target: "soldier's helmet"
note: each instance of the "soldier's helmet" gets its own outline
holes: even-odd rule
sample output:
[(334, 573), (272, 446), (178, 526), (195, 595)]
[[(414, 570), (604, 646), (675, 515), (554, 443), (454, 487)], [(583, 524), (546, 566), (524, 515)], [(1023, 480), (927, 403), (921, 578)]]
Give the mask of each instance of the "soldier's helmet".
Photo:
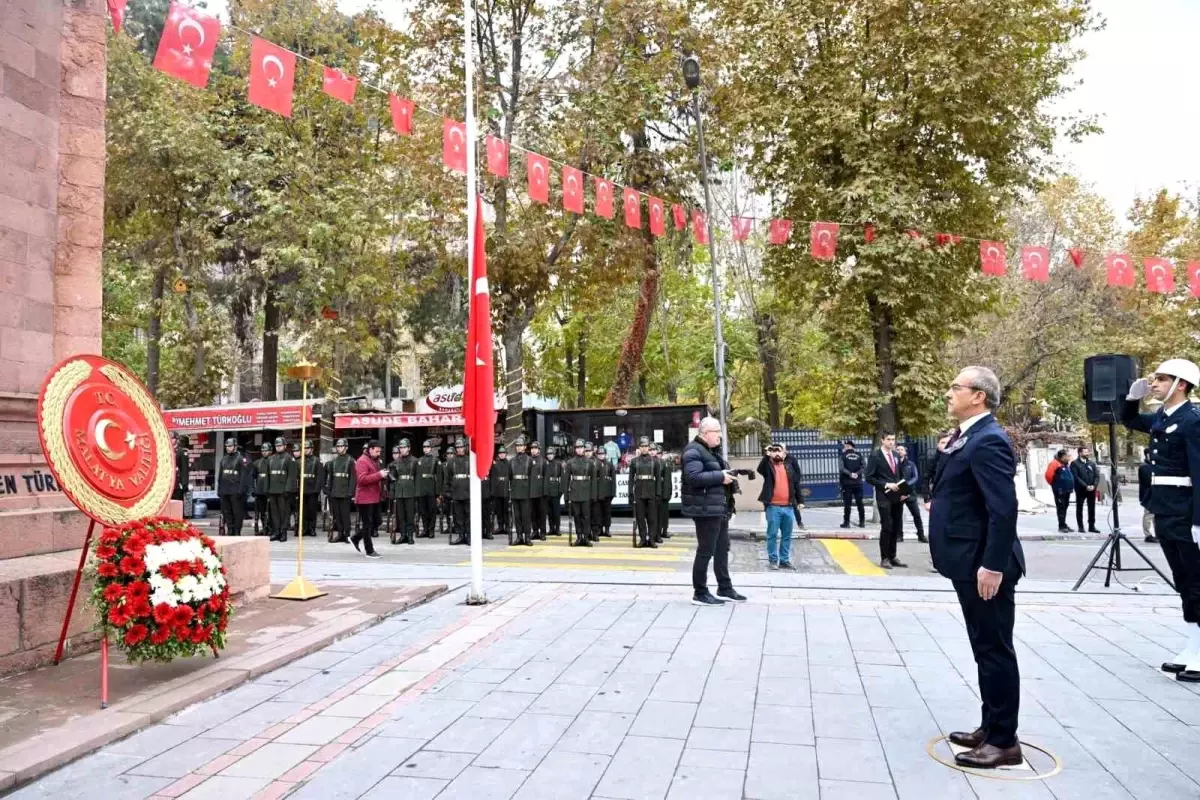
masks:
[(587, 444), (583, 439), (576, 439), (574, 443), (574, 448), (586, 448)]
[(348, 440), (344, 438), (338, 438), (335, 443), (335, 447), (348, 447)]
[(314, 446), (312, 439), (306, 439), (304, 446), (304, 450), (313, 450)]
[(270, 442), (265, 441), (261, 442), (260, 451), (265, 454), (270, 452), (272, 447)]
[(398, 446), (402, 448), (410, 448), (410, 440), (406, 438), (402, 438), (399, 442)]
[(1160, 364), (1155, 373), (1170, 376), (1185, 381), (1195, 388), (1200, 380), (1200, 370), (1194, 362), (1188, 360), (1175, 358), (1167, 360)]
[(638, 443), (639, 447), (642, 446), (647, 446), (651, 444), (649, 437), (645, 436), (640, 436)]
[(286, 447), (286, 440), (282, 437), (277, 437), (274, 442), (275, 447)]
[(455, 441), (454, 446), (457, 448), (465, 448), (466, 444), (465, 439), (461, 437), (457, 437)]
[(425, 441), (424, 439), (422, 446), (423, 448), (432, 447), (434, 442), (430, 439), (426, 439)]
[(539, 441), (533, 440), (529, 445), (530, 450), (540, 450), (541, 448)]
[(224, 443), (225, 450), (236, 449), (238, 443), (236, 439), (232, 438), (227, 438)]

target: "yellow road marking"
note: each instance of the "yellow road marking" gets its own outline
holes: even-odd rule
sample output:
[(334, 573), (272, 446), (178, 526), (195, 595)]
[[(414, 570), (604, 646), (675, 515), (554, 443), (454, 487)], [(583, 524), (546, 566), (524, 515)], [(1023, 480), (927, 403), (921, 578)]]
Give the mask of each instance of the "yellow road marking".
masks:
[(820, 542), (845, 574), (864, 576), (878, 576), (885, 575), (886, 571), (873, 563), (867, 558), (855, 542), (847, 540), (831, 539), (821, 539)]

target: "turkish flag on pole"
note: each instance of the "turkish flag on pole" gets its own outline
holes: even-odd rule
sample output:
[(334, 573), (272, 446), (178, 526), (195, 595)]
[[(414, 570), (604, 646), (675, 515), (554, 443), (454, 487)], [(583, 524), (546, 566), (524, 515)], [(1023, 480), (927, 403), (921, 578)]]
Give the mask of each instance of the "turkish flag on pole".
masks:
[(1108, 286), (1130, 288), (1134, 286), (1135, 279), (1130, 256), (1123, 253), (1109, 254), (1105, 260), (1107, 276), (1107, 282)]
[(488, 171), (496, 177), (509, 178), (509, 146), (506, 141), (491, 135), (487, 135), (486, 143)]
[(768, 242), (772, 245), (785, 245), (790, 239), (792, 228), (792, 224), (791, 220), (783, 219), (774, 219), (770, 221)]
[(543, 204), (548, 204), (548, 158), (537, 154), (527, 153), (527, 163), (528, 193), (533, 200)]
[(127, 5), (127, 0), (107, 0), (107, 5), (115, 32), (119, 34), (121, 32)]
[(660, 237), (665, 234), (664, 203), (660, 198), (652, 196), (648, 198), (648, 205), (650, 220), (650, 231), (653, 236)]
[(464, 429), (476, 458), (477, 476), (488, 475), (492, 464), (495, 447), (494, 377), (490, 305), (482, 206), (480, 198), (476, 196), (475, 229), (471, 267), (469, 309), (466, 350), (464, 367), (463, 408)]
[(563, 191), (563, 206), (565, 210), (579, 214), (583, 214), (584, 201), (583, 196), (583, 175), (579, 169), (564, 165), (562, 173)]
[(1187, 263), (1187, 271), (1189, 292), (1194, 297), (1200, 298), (1200, 260)]
[(455, 121), (449, 118), (443, 118), (443, 161), (446, 168), (465, 174), (467, 171), (467, 148), (465, 123)]
[(291, 117), (292, 113), (294, 83), (296, 71), (296, 57), (294, 53), (258, 37), (252, 39), (249, 93), (248, 98), (251, 103), (286, 117)]
[(818, 260), (831, 261), (835, 258), (839, 227), (838, 223), (824, 222), (816, 222), (812, 224), (810, 236), (810, 247), (812, 257)]
[(634, 189), (626, 187), (623, 192), (624, 218), (627, 227), (641, 229), (641, 208), (640, 193)]
[(739, 242), (743, 242), (747, 240), (753, 227), (753, 218), (735, 216), (731, 217), (732, 235), (733, 240)]
[(1148, 291), (1166, 294), (1172, 293), (1175, 289), (1174, 266), (1169, 260), (1158, 258), (1146, 258), (1144, 262), (1144, 274)]
[(349, 76), (340, 70), (325, 66), (323, 72), (323, 91), (328, 95), (348, 105), (353, 105), (358, 83), (358, 78), (354, 76)]
[(402, 98), (394, 94), (389, 94), (389, 102), (394, 130), (401, 135), (408, 136), (412, 135), (412, 124), (414, 105), (413, 100)]
[(675, 229), (675, 230), (680, 231), (684, 230), (686, 226), (686, 214), (683, 206), (679, 204), (672, 204), (672, 211)]
[(597, 177), (595, 185), (595, 213), (599, 216), (610, 220), (614, 217), (613, 198), (613, 182)]
[(1006, 274), (1006, 247), (1004, 242), (981, 240), (980, 246), (981, 271), (986, 275), (1002, 276)]
[(698, 209), (694, 209), (692, 213), (692, 221), (693, 233), (696, 243), (700, 245), (707, 245), (709, 241), (706, 215)]
[(1047, 247), (1027, 246), (1021, 250), (1022, 276), (1028, 280), (1042, 282), (1048, 281), (1049, 259), (1049, 253)]
[(217, 18), (204, 15), (180, 3), (172, 3), (161, 37), (153, 65), (156, 69), (203, 89), (207, 84), (212, 66), (212, 61), (220, 36), (221, 25)]

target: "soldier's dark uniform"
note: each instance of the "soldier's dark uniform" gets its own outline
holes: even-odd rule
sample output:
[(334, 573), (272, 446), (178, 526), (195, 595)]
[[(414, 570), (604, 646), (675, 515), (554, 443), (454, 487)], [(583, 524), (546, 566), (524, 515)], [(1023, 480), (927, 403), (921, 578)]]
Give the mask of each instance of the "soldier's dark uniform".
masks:
[(220, 462), (218, 469), (218, 493), (225, 530), (225, 535), (240, 536), (245, 516), (246, 497), (253, 488), (249, 458), (238, 452), (236, 439), (228, 438), (225, 442), (225, 453)]
[(433, 450), (432, 441), (427, 439), (423, 443), (423, 455), (417, 460), (416, 477), (416, 495), (417, 513), (421, 521), (422, 536), (431, 538), (435, 537), (435, 518), (438, 490), (441, 483), (441, 464)]
[(410, 444), (408, 439), (401, 439), (399, 445), (399, 458), (392, 463), (390, 470), (392, 483), (391, 490), (395, 516), (393, 542), (415, 544), (415, 533), (417, 512), (416, 505), (417, 459), (410, 454)]
[(637, 546), (646, 547), (657, 547), (656, 539), (658, 532), (658, 509), (659, 501), (657, 487), (659, 476), (659, 465), (648, 451), (650, 442), (648, 437), (641, 437), (638, 444), (639, 453), (629, 464), (629, 481), (627, 493), (634, 510), (636, 539)]
[(332, 534), (331, 541), (346, 542), (351, 534), (351, 505), (355, 494), (357, 477), (355, 460), (348, 454), (348, 441), (343, 438), (335, 442), (335, 457), (326, 466), (326, 481), (325, 490), (328, 498), (332, 520)]
[(540, 443), (534, 440), (530, 445), (530, 497), (531, 519), (533, 538), (544, 541), (546, 537), (546, 508), (544, 492), (544, 471), (546, 463), (540, 452)]
[[(304, 450), (303, 519), (299, 521), (300, 528), (305, 536), (316, 536), (316, 526), (320, 511), (320, 494), (325, 482), (325, 465), (321, 463), (319, 457), (315, 454), (312, 440), (306, 440)], [(301, 509), (297, 509), (298, 515)]]
[(271, 443), (263, 441), (260, 448), (260, 458), (253, 463), (252, 468), (255, 499), (255, 508), (256, 520), (260, 528), (258, 535), (274, 536), (270, 521), (268, 488), (269, 480), (269, 461), (272, 454)]
[(552, 447), (548, 452), (543, 468), (543, 497), (550, 535), (561, 536), (561, 500), (564, 484), (563, 469), (564, 465), (555, 457), (555, 452)]
[(289, 519), (288, 527), (290, 530), (292, 516), (296, 515), (295, 529), (299, 537), (301, 529), (298, 516), (299, 506), (299, 494), (300, 488), (299, 481), (300, 445), (298, 442), (293, 444), (290, 455), (297, 466), (297, 475), (296, 480), (289, 490), (288, 495)]
[(452, 444), (448, 444), (444, 449), (440, 463), (439, 490), (440, 501), (439, 506), (439, 515), (443, 529), (447, 532), (449, 541), (453, 539), (453, 530), (452, 505), (450, 495), (450, 481), (448, 475), (451, 460), (454, 454), (454, 448)]
[[(865, 518), (863, 498), (863, 477), (866, 464), (861, 454), (854, 449), (841, 453), (841, 460), (839, 480), (843, 504), (843, 522), (840, 527), (845, 528), (850, 528), (851, 508), (852, 501), (856, 502), (858, 514), (858, 527), (865, 527)], [(846, 444), (853, 446), (852, 442), (847, 441)]]
[(509, 513), (509, 505), (511, 489), (511, 465), (507, 459), (507, 452), (502, 446), (497, 448), (494, 460), (487, 481), (490, 490), (491, 500), (490, 517), (495, 521), (495, 528), (490, 527), (491, 520), (485, 518), (483, 530), (506, 535), (511, 535)]
[(584, 456), (584, 441), (580, 439), (575, 442), (575, 456), (564, 465), (564, 478), (568, 506), (575, 525), (576, 546), (591, 546), (590, 533), (590, 511), (593, 494), (593, 485), (595, 481), (595, 469), (594, 460)]
[(298, 468), (294, 459), (286, 450), (286, 441), (279, 437), (275, 441), (275, 453), (269, 457), (267, 465), (268, 469), (268, 479), (267, 488), (272, 537), (276, 541), (286, 541), (290, 514), (290, 496), (299, 489)]
[(600, 517), (598, 535), (611, 538), (611, 511), (616, 492), (616, 469), (607, 456), (603, 448), (598, 448), (598, 465), (600, 512)]
[(455, 441), (455, 455), (448, 459), (446, 466), (444, 491), (450, 498), (454, 532), (458, 535), (458, 539), (451, 544), (470, 544), (470, 535), (468, 518), (470, 491), (470, 467), (469, 458), (465, 453), (466, 444), (463, 438)]
[(659, 477), (657, 485), (659, 503), (658, 508), (658, 529), (655, 539), (659, 543), (671, 536), (668, 529), (669, 523), (669, 507), (673, 492), (673, 467), (669, 459), (662, 455), (661, 447), (656, 444), (653, 448), (659, 468)]
[(591, 464), (592, 468), (591, 493), (591, 499), (589, 509), (589, 524), (588, 540), (594, 542), (599, 539), (603, 516), (601, 495), (603, 474), (599, 461), (603, 456), (603, 449), (597, 453), (591, 441), (585, 442), (584, 454)]
[(531, 479), (532, 461), (524, 451), (525, 443), (524, 437), (519, 437), (514, 444), (518, 451), (509, 462), (511, 470), (511, 497), (516, 535), (515, 543), (531, 546)]

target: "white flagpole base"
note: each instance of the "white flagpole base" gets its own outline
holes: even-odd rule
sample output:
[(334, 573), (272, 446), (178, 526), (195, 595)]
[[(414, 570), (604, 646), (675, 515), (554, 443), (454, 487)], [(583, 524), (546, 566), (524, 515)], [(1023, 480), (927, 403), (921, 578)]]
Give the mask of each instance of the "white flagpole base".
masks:
[(468, 529), (470, 534), (471, 585), (467, 600), (467, 605), (482, 605), (488, 603), (482, 587), (483, 577), (483, 528), (481, 487), (476, 454), (472, 448), (469, 455), (470, 463), (470, 489)]

